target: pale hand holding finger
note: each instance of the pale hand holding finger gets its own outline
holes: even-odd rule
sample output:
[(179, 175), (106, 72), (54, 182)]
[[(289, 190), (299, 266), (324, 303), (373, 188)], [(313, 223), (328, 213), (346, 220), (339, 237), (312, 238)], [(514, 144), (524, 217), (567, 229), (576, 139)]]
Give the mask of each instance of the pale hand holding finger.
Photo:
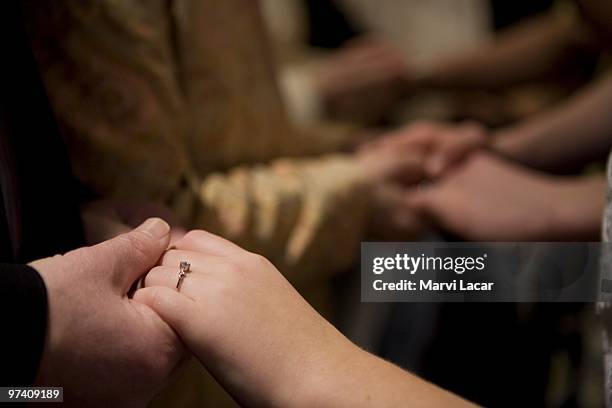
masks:
[(39, 260), (30, 264), (41, 274), (47, 288), (49, 309), (47, 336), (37, 383), (46, 386), (64, 386), (64, 402), (70, 406), (145, 406), (161, 388), (184, 356), (183, 347), (173, 331), (152, 309), (127, 297), (128, 290), (137, 279), (155, 265), (170, 241), (170, 226), (160, 219), (150, 219), (135, 230), (94, 246), (77, 249), (66, 254)]

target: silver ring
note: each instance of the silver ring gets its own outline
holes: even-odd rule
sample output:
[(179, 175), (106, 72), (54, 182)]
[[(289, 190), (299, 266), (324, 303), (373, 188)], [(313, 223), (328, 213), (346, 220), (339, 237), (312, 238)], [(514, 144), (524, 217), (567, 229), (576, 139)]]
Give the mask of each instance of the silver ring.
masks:
[(178, 280), (176, 286), (177, 291), (180, 290), (180, 286), (187, 273), (189, 272), (190, 268), (190, 263), (186, 261), (180, 261), (179, 266)]

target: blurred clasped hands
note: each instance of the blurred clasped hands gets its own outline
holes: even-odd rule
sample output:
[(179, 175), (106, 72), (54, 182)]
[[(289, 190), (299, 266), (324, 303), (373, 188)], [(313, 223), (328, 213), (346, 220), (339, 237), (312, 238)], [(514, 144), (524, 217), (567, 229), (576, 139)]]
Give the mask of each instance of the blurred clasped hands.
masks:
[(418, 122), (363, 144), (357, 152), (359, 160), (374, 180), (374, 207), (372, 224), (376, 235), (384, 239), (416, 239), (428, 229), (437, 228), (463, 239), (478, 241), (516, 241), (574, 239), (579, 237), (583, 214), (591, 214), (585, 206), (600, 205), (580, 199), (592, 188), (600, 188), (596, 181), (584, 183), (584, 178), (556, 177), (527, 168), (506, 159), (487, 129), (475, 122), (452, 124)]

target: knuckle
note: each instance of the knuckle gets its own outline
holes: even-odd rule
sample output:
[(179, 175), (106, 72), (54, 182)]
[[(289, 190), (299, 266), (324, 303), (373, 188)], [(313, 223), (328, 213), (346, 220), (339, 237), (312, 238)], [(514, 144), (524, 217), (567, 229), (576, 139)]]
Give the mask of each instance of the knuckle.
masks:
[(240, 275), (250, 273), (254, 271), (259, 271), (268, 269), (274, 266), (272, 264), (268, 259), (261, 255), (249, 252), (234, 258), (228, 264), (228, 273)]
[(243, 272), (246, 269), (243, 263), (239, 260), (233, 260), (229, 262), (228, 262), (226, 266), (226, 273), (233, 274), (239, 274)]
[(207, 313), (217, 316), (225, 307), (228, 302), (228, 299), (232, 299), (232, 293), (235, 289), (228, 282), (228, 274), (223, 274), (225, 275), (212, 278), (207, 281), (206, 290), (206, 295), (205, 300), (207, 305), (206, 309)]
[(232, 292), (234, 291), (233, 286), (229, 284), (227, 280), (218, 280), (214, 286), (214, 292), (217, 296), (218, 302), (222, 301), (219, 299), (224, 299), (223, 302), (226, 302), (227, 300), (232, 298)]
[(251, 260), (251, 262), (255, 265), (260, 268), (268, 268), (272, 266), (272, 263), (265, 257), (259, 254), (252, 253), (250, 254)]
[(204, 231), (200, 230), (192, 230), (188, 232), (187, 232), (183, 238), (183, 240), (190, 242), (197, 242), (202, 240), (206, 237), (206, 233)]

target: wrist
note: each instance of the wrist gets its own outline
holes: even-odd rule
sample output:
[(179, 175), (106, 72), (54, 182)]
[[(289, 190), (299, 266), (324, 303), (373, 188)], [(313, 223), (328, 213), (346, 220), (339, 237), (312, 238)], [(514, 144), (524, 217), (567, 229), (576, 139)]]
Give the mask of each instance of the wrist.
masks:
[[(547, 239), (562, 240), (568, 237), (571, 239), (577, 239), (579, 235), (578, 230), (581, 228), (576, 224), (579, 222), (577, 219), (575, 210), (570, 203), (568, 203), (563, 200), (557, 200), (551, 207), (545, 220), (545, 226), (549, 232)], [(562, 185), (561, 188), (566, 187)]]
[(494, 152), (506, 158), (530, 167), (541, 169), (546, 169), (550, 167), (551, 163), (551, 150), (552, 150), (549, 142), (542, 138), (542, 131), (538, 128), (531, 126), (518, 126), (499, 130), (493, 136), (491, 145)]
[(494, 132), (492, 135), (489, 142), (489, 149), (493, 152), (508, 159), (520, 161), (521, 151), (520, 139), (511, 130), (504, 129)]
[(589, 178), (580, 177), (567, 179), (560, 182), (560, 188), (563, 192), (562, 196), (567, 198), (557, 200), (555, 205), (551, 212), (551, 228), (555, 238), (561, 239), (588, 240), (598, 240), (601, 228), (601, 221), (604, 210), (607, 185), (605, 177), (594, 176)]
[[(314, 347), (307, 354), (303, 355), (299, 365), (293, 365), (292, 370), (299, 370), (295, 383), (285, 382), (286, 386), (277, 396), (275, 405), (294, 408), (311, 407), (340, 407), (347, 396), (342, 394), (354, 388), (348, 385), (355, 376), (356, 368), (367, 354), (347, 339), (333, 327), (332, 338), (323, 341), (319, 339), (313, 342)], [(324, 347), (315, 347), (323, 343)], [(285, 380), (293, 376), (284, 376)], [(282, 384), (282, 378), (277, 384)]]
[(51, 272), (47, 266), (54, 258), (46, 258), (29, 263), (29, 266), (37, 271), (46, 289), (47, 296), (46, 300), (47, 306), (46, 327), (40, 361), (35, 380), (35, 385), (40, 386), (47, 386), (56, 385), (58, 374), (55, 369), (56, 365), (53, 360), (57, 354), (56, 349), (55, 326), (57, 323), (52, 318), (52, 314), (56, 306), (55, 302), (56, 284), (54, 277), (58, 275)]

